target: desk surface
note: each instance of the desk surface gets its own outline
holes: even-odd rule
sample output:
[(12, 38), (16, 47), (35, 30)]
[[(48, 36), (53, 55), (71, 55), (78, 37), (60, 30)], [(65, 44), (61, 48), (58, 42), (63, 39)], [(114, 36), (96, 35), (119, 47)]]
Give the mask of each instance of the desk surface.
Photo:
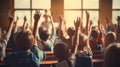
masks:
[(54, 55), (55, 54), (51, 51), (45, 51), (43, 52), (47, 55), (52, 54)]
[(45, 61), (41, 61), (40, 64), (51, 64), (59, 62), (56, 60), (47, 60)]
[(104, 60), (102, 59), (92, 59), (93, 64), (95, 62), (104, 62)]
[[(46, 61), (41, 61), (40, 64), (51, 64), (59, 62), (56, 60), (44, 60)], [(101, 63), (105, 61), (102, 59), (92, 59), (93, 64), (94, 63), (98, 63), (96, 62), (100, 63), (99, 62)]]

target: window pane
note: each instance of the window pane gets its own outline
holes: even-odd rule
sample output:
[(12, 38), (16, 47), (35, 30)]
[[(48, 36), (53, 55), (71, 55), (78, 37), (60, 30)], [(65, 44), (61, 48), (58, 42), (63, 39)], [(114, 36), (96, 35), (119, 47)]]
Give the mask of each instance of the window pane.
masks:
[(32, 8), (37, 8), (46, 9), (50, 9), (51, 7), (51, 0), (32, 0)]
[(112, 0), (113, 2), (113, 9), (115, 9), (119, 8), (120, 10), (120, 0)]
[[(93, 25), (97, 25), (97, 23), (99, 19), (98, 11), (88, 11), (88, 12), (90, 15), (90, 20), (92, 20), (93, 24)], [(84, 10), (83, 17), (83, 26), (87, 25), (86, 24), (86, 12)]]
[(15, 8), (30, 8), (30, 0), (14, 0), (15, 2)]
[(94, 9), (98, 9), (99, 7), (99, 0), (83, 0), (83, 8), (86, 9), (84, 8), (92, 9), (90, 8)]
[(112, 16), (112, 20), (113, 24), (117, 24), (117, 19), (116, 21), (117, 16), (120, 16), (120, 11), (113, 11)]
[(66, 23), (67, 29), (69, 27), (73, 27), (74, 25), (74, 20), (76, 20), (76, 18), (81, 16), (81, 11), (64, 11), (65, 13), (64, 12), (65, 16)]
[(76, 9), (81, 8), (81, 0), (64, 0), (64, 8), (67, 9)]
[(30, 23), (30, 11), (15, 11), (15, 20), (17, 16), (19, 17), (18, 24), (18, 26), (22, 26), (24, 21), (24, 19), (23, 19), (25, 15), (27, 18), (27, 23), (31, 24)]

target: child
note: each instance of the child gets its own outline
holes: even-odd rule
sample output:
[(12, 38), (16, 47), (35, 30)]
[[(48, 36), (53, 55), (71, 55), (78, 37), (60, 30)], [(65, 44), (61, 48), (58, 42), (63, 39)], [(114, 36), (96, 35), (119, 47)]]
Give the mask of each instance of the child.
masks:
[(106, 48), (104, 58), (104, 67), (120, 67), (120, 43), (113, 43), (111, 44)]
[(21, 31), (15, 34), (15, 40), (14, 38), (15, 42), (15, 43), (17, 47), (18, 51), (15, 53), (10, 55), (5, 58), (5, 64), (11, 67), (40, 67), (40, 61), (42, 61), (43, 60), (45, 56), (43, 52), (40, 50), (39, 49), (37, 45), (35, 45), (35, 41), (34, 37), (31, 32), (27, 31), (23, 30), (25, 31)]
[(53, 50), (54, 52), (54, 54), (57, 58), (58, 59), (58, 63), (54, 64), (52, 64), (52, 67), (72, 67), (72, 64), (70, 60), (69, 59), (70, 56), (69, 47), (66, 43), (60, 42), (62, 43), (58, 43), (54, 46)]

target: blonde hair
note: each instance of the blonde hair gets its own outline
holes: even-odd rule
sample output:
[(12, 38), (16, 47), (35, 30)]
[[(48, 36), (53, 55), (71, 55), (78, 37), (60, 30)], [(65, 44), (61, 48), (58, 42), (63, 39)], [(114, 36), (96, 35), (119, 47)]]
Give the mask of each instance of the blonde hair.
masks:
[(105, 47), (106, 47), (111, 43), (115, 42), (117, 38), (116, 39), (116, 35), (115, 32), (111, 32), (111, 31), (107, 33), (105, 37)]
[(91, 50), (89, 43), (89, 40), (87, 35), (81, 33), (79, 37), (79, 43), (78, 50), (83, 50), (87, 48), (89, 48)]

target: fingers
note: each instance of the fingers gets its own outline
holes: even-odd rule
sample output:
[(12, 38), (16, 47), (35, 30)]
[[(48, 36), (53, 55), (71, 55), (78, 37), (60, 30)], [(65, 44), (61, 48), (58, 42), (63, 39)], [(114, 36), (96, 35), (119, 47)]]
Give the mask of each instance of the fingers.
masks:
[(24, 16), (24, 20), (26, 23), (27, 19), (26, 16)]
[(81, 23), (81, 21), (80, 17), (77, 17), (76, 22), (74, 19), (74, 24), (77, 29), (80, 25)]
[(90, 15), (86, 10), (86, 17), (88, 21), (90, 17)]

